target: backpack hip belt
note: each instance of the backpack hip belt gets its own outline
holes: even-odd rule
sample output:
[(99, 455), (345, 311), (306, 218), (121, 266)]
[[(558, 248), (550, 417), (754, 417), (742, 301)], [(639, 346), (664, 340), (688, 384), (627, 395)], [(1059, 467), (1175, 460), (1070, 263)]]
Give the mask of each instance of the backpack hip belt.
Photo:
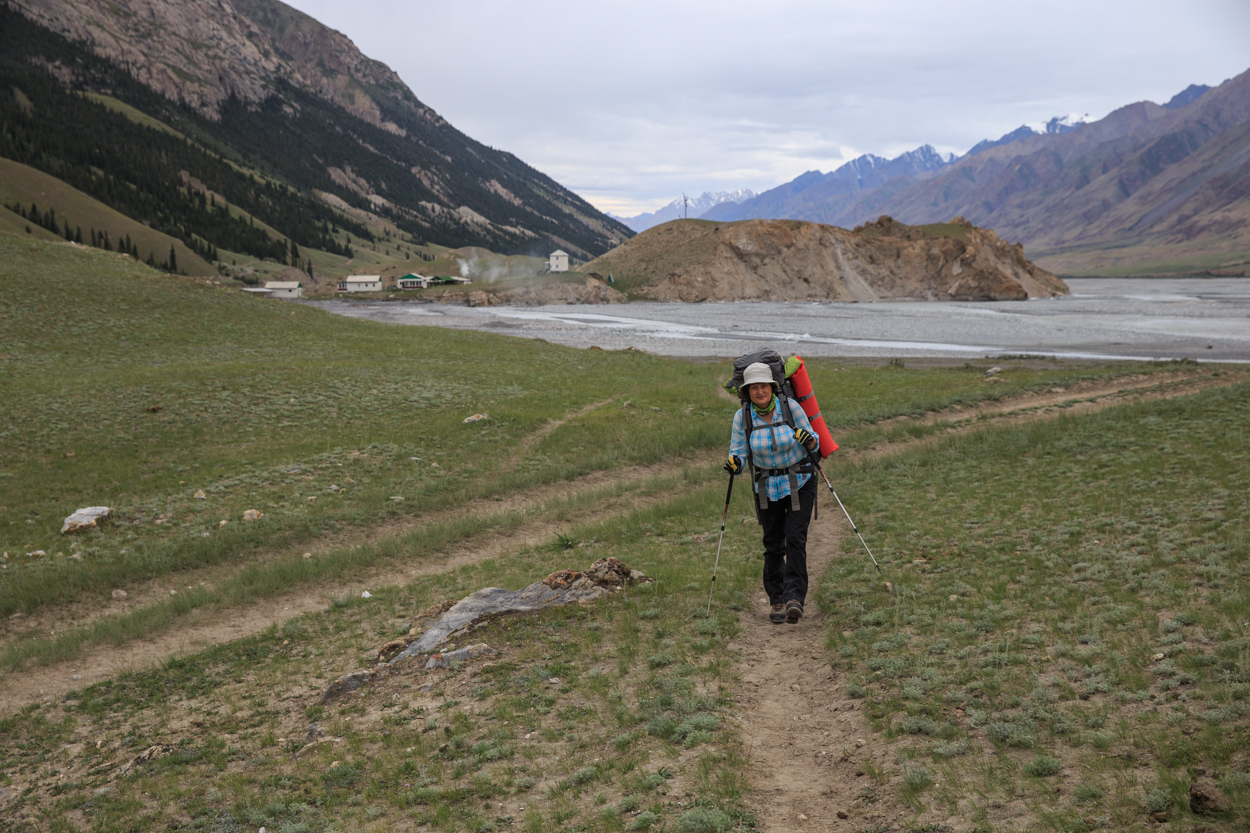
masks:
[(760, 481), (772, 476), (786, 476), (789, 480), (791, 508), (796, 511), (800, 509), (799, 491), (797, 474), (809, 474), (815, 470), (809, 459), (784, 468), (765, 469), (752, 466), (753, 475), (760, 509), (766, 509), (768, 505), (767, 487), (761, 488)]

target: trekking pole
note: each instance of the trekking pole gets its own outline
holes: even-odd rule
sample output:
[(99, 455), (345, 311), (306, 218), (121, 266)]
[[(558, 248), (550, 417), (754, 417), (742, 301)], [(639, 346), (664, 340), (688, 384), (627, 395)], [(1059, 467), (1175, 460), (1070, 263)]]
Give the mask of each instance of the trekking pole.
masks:
[(709, 599), (705, 618), (710, 617), (710, 606), (714, 592), (719, 560), (719, 556), (723, 542), (728, 512), (734, 479), (734, 473), (730, 475), (722, 521), (712, 579), (711, 589), (709, 593)]
[(837, 494), (832, 484), (813, 454), (809, 450), (809, 455), (816, 470), (820, 472), (829, 490), (839, 505), (853, 530), (861, 542), (881, 577), (884, 578), (884, 575), (879, 564), (875, 558)]

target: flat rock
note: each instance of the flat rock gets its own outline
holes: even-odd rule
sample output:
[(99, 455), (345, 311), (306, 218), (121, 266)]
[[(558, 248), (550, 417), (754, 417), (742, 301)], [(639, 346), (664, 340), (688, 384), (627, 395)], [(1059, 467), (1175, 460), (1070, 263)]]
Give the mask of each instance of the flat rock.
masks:
[(451, 606), (442, 617), (419, 638), (390, 660), (388, 664), (432, 652), (458, 632), (486, 616), (515, 612), (535, 611), (553, 606), (590, 601), (621, 589), (627, 584), (650, 581), (645, 575), (635, 579), (633, 572), (616, 558), (598, 560), (585, 572), (570, 570), (559, 571), (520, 590), (511, 591), (500, 588), (485, 588), (477, 591)]
[(77, 510), (65, 519), (61, 533), (64, 534), (90, 528), (97, 527), (98, 523), (109, 516), (111, 509), (105, 506), (94, 506)]
[(323, 696), (322, 702), (327, 703), (339, 696), (357, 690), (371, 680), (374, 672), (370, 670), (359, 670), (340, 677), (329, 686)]
[(449, 668), (453, 662), (462, 661), (482, 656), (495, 655), (497, 652), (484, 642), (474, 645), (448, 652), (434, 654), (426, 661), (425, 669), (442, 668)]

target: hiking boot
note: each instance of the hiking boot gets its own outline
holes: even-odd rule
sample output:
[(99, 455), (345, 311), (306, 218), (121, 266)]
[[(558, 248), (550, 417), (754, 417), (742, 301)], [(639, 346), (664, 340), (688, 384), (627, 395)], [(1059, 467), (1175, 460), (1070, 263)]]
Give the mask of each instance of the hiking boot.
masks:
[[(790, 624), (795, 624), (803, 616), (803, 603), (797, 600), (789, 600), (784, 607), (784, 612), (785, 620)], [(773, 606), (775, 611), (777, 606)]]
[(784, 604), (780, 603), (772, 604), (768, 619), (774, 624), (779, 624), (786, 620), (786, 608)]

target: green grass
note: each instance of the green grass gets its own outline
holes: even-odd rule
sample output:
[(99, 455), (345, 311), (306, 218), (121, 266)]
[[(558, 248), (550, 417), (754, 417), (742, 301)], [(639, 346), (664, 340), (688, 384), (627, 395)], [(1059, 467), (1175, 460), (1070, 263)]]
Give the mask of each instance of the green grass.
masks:
[(1250, 497), (1244, 487), (1250, 466), (1245, 440), (1250, 429), (1250, 387), (1242, 386), (1168, 402), (1128, 406), (1094, 415), (964, 436), (900, 458), (847, 472), (839, 494), (856, 508), (895, 591), (889, 596), (853, 537), (822, 583), (817, 602), (833, 617), (828, 643), (832, 662), (879, 732), (939, 765), (942, 787), (928, 798), (936, 812), (960, 812), (971, 795), (981, 801), (1050, 803), (1052, 777), (1063, 772), (1085, 785), (1062, 804), (1078, 815), (1093, 806), (1112, 830), (1140, 821), (1152, 790), (1175, 796), (1178, 810), (1188, 813), (1187, 783), (1199, 771), (1222, 777), (1242, 824), (1250, 812), (1245, 772), (1250, 771), (1250, 597), (1245, 593), (1250, 566)]
[(87, 92), (83, 96), (113, 111), (119, 113), (135, 123), (181, 138), (186, 138), (183, 134), (161, 121), (111, 96)]
[[(55, 178), (28, 166), (0, 157), (0, 205), (7, 206), (17, 202), (28, 210), (33, 202), (42, 213), (55, 208), (59, 226), (67, 222), (72, 230), (80, 228), (84, 241), (88, 240), (91, 227), (99, 233), (108, 232), (114, 248), (124, 235), (128, 235), (138, 247), (140, 260), (146, 260), (150, 254), (158, 264), (167, 261), (171, 245), (176, 251), (180, 271), (195, 275), (214, 275), (217, 270), (178, 240), (155, 230), (122, 214)], [(35, 223), (27, 223), (18, 216), (9, 222), (21, 222), (35, 228)]]

